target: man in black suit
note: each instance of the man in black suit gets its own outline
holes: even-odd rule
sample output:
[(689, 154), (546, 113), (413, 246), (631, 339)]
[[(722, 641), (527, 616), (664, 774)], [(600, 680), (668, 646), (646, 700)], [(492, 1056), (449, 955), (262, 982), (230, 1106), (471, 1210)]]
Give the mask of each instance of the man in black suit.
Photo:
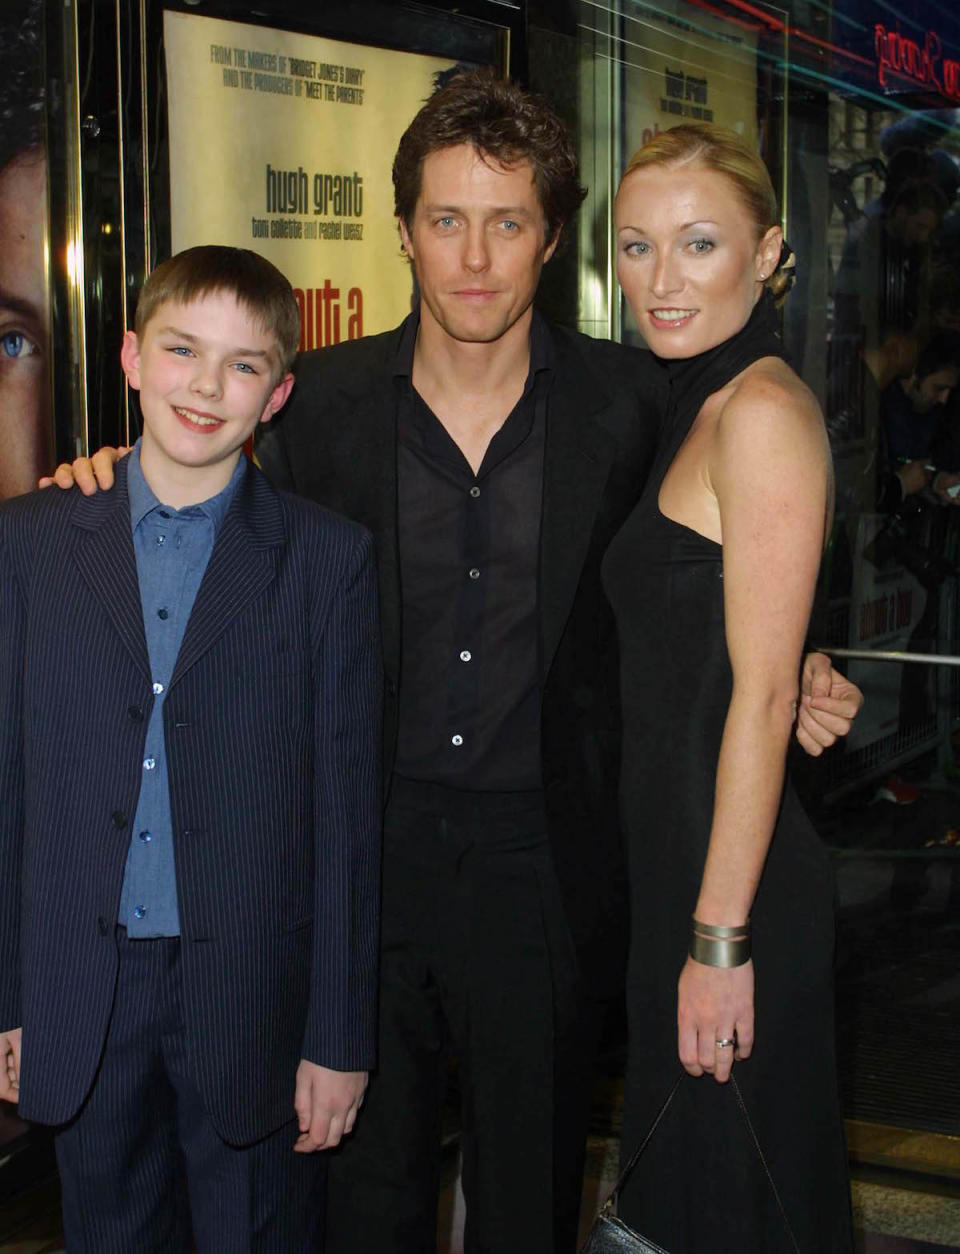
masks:
[(121, 352), (128, 380), (139, 391), (145, 430), (108, 493), (32, 494), (0, 504), (0, 1097), (18, 1102), (25, 1118), (55, 1125), (68, 1247), (93, 1254), (312, 1253), (322, 1218), (323, 1155), (353, 1125), (374, 1055), (380, 805), (379, 710), (381, 683), (372, 538), (359, 526), (276, 490), (240, 453), (244, 442), (286, 399), (300, 332), (291, 285), (269, 262), (247, 251), (210, 246), (181, 253), (151, 274)]
[[(421, 1254), (435, 1248), (445, 1058), (451, 1048), (459, 1064), (467, 1251), (493, 1254), (569, 1252), (575, 1244), (589, 1088), (589, 1059), (602, 1001), (622, 987), (625, 905), (616, 792), (619, 745), (616, 646), (611, 616), (600, 585), (601, 555), (641, 493), (667, 401), (666, 383), (651, 356), (550, 325), (532, 308), (540, 273), (582, 198), (574, 152), (561, 123), (544, 104), (489, 76), (455, 78), (425, 105), (402, 138), (393, 170), (401, 237), (419, 284), (419, 308), (395, 331), (302, 355), (292, 400), (257, 445), (261, 463), (273, 481), (366, 524), (377, 540), (385, 670), (385, 820), (378, 1068), (356, 1133), (331, 1156), (327, 1238), (329, 1254)], [(829, 700), (803, 735), (812, 751), (842, 729), (848, 702)], [(110, 457), (98, 458), (100, 480), (109, 479)], [(89, 490), (95, 486), (86, 464), (77, 468)]]

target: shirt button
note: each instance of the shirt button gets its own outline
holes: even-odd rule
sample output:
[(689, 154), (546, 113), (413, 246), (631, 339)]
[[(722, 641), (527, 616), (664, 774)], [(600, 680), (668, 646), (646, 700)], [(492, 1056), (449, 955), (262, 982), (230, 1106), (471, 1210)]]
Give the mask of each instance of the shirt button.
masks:
[(149, 843), (152, 839), (152, 833), (148, 831), (141, 831), (139, 834), (139, 839), (145, 843)]
[(141, 904), (134, 907), (134, 916), (139, 920), (144, 918), (147, 913), (147, 908)]
[(474, 484), (469, 491), (469, 495), (473, 498), (477, 498), (480, 496), (481, 492), (480, 488)]
[(459, 655), (461, 661), (465, 663), (471, 661), (472, 655), (469, 650), (462, 650)]
[(159, 511), (160, 517), (168, 520), (171, 516), (169, 512), (162, 510)]
[(156, 544), (161, 547), (165, 542), (166, 536), (161, 534), (156, 537)]
[(469, 570), (469, 576), (471, 580), (475, 580), (479, 579), (480, 575), (479, 569), (474, 567)]
[(152, 757), (147, 757), (143, 762), (143, 766), (145, 770), (149, 771), (154, 769), (156, 765), (156, 760)]
[(157, 612), (157, 616), (162, 620), (167, 620), (169, 616), (169, 611), (165, 608), (160, 608)]
[(161, 694), (164, 690), (164, 685), (159, 682), (154, 682), (152, 686), (153, 693), (157, 695)]
[(463, 743), (463, 739), (462, 735), (458, 734), (454, 734), (451, 738), (451, 743), (455, 746), (460, 747)]

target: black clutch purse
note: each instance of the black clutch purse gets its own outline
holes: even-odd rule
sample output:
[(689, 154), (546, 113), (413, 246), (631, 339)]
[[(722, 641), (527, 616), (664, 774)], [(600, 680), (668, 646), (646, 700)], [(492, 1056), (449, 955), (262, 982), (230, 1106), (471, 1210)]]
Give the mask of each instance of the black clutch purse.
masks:
[[(643, 1139), (623, 1168), (611, 1192), (595, 1218), (579, 1254), (670, 1254), (664, 1248), (642, 1236), (617, 1217), (617, 1205), (620, 1192), (669, 1108), (686, 1076), (681, 1072)], [(764, 1170), (791, 1244), (796, 1254), (800, 1254), (799, 1247), (791, 1229), (777, 1189), (770, 1172), (735, 1078), (732, 1072), (729, 1082)]]

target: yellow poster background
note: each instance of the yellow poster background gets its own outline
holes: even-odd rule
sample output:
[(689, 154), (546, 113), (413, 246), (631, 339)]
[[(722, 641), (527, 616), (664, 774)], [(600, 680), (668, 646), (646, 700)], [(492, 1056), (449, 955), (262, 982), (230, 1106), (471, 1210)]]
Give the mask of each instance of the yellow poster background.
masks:
[(206, 242), (253, 248), (271, 260), (292, 282), (301, 311), (301, 348), (312, 348), (389, 329), (409, 313), (412, 282), (410, 268), (401, 255), (393, 210), (391, 163), (402, 132), (434, 88), (434, 74), (451, 66), (447, 60), (190, 14), (165, 12), (164, 33), (168, 91), (172, 251)]

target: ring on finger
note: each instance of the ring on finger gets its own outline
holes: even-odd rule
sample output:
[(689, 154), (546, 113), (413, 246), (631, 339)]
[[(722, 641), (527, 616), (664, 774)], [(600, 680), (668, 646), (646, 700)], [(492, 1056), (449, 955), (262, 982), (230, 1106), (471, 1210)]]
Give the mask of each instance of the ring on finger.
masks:
[(736, 1038), (722, 1038), (715, 1041), (716, 1048), (733, 1048), (736, 1044)]

